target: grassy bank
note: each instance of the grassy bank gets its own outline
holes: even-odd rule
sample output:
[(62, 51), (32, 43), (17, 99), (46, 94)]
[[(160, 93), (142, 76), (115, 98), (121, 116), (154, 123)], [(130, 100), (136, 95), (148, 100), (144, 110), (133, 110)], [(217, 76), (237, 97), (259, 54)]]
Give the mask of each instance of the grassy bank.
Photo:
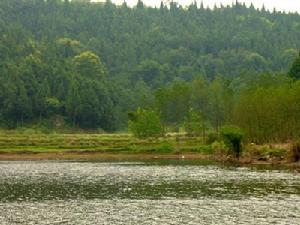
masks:
[[(173, 134), (169, 134), (164, 137), (158, 138), (138, 139), (129, 134), (45, 134), (2, 132), (0, 134), (0, 160), (16, 160), (65, 159), (124, 159), (183, 159), (206, 159), (225, 162), (237, 160), (230, 154), (230, 151), (221, 143), (215, 142), (211, 144), (205, 143), (201, 137), (188, 137), (184, 135)], [(286, 164), (290, 163), (291, 146), (288, 144), (274, 145), (276, 144), (260, 145), (249, 144), (244, 146), (244, 150), (239, 162), (247, 164)], [(292, 163), (298, 166), (299, 163)]]
[(87, 152), (110, 153), (157, 153), (196, 152), (200, 153), (211, 154), (211, 146), (204, 144), (201, 138), (194, 138), (177, 135), (168, 135), (162, 138), (151, 138), (143, 140), (135, 138), (131, 135), (127, 134), (20, 134), (2, 133), (0, 136), (0, 153), (45, 153), (70, 152), (74, 153)]

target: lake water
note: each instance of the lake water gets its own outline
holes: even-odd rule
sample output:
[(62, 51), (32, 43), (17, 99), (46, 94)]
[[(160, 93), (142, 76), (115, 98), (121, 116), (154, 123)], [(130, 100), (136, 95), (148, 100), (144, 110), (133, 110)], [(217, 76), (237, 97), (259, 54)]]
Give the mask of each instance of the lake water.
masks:
[(91, 225), (99, 224), (120, 225), (128, 224), (133, 225), (148, 225), (217, 224), (223, 225), (232, 224), (275, 224), (300, 225), (300, 174), (295, 171), (277, 170), (237, 167), (227, 167), (211, 165), (203, 165), (196, 163), (162, 161), (152, 162), (49, 162), (0, 162), (0, 225), (6, 225), (23, 224), (27, 225), (34, 224), (42, 225), (47, 224), (58, 224)]

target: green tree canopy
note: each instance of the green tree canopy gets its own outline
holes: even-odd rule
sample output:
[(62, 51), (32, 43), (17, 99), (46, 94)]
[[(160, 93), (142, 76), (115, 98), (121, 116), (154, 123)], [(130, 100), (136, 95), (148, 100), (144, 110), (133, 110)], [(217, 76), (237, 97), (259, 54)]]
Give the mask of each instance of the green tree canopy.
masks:
[(294, 61), (290, 69), (288, 74), (290, 74), (288, 75), (294, 79), (298, 79), (296, 80), (300, 79), (300, 52), (298, 58)]
[(73, 61), (75, 68), (76, 72), (80, 73), (79, 74), (88, 78), (102, 78), (104, 77), (106, 73), (105, 68), (100, 59), (97, 55), (90, 51), (86, 51), (74, 57)]
[(134, 114), (130, 114), (129, 121), (129, 127), (131, 131), (135, 136), (139, 138), (156, 137), (161, 136), (163, 133), (163, 128), (159, 117), (155, 111), (151, 110), (147, 110), (139, 108)]

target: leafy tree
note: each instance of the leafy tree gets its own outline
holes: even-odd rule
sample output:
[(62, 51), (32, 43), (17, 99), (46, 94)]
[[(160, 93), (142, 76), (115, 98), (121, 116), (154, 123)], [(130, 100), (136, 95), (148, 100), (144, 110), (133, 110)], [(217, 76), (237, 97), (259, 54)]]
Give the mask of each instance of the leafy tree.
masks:
[(281, 70), (284, 71), (288, 68), (290, 69), (291, 68), (293, 63), (297, 58), (299, 54), (299, 52), (295, 49), (285, 49), (280, 55), (278, 63), (277, 63)]
[(139, 108), (134, 114), (130, 114), (129, 121), (129, 128), (134, 135), (135, 136), (139, 138), (156, 137), (161, 136), (163, 133), (163, 128), (159, 117), (156, 112), (151, 110), (147, 110)]
[(245, 59), (244, 58), (244, 63), (243, 63), (245, 67), (248, 71), (263, 72), (268, 70), (268, 64), (265, 58), (257, 53), (252, 53), (248, 55), (247, 55)]
[(163, 78), (161, 72), (160, 65), (156, 62), (151, 60), (148, 60), (144, 61), (136, 68), (135, 73), (135, 79), (139, 79), (140, 76), (144, 82), (150, 86), (152, 86), (156, 87), (162, 84), (163, 82)]
[(79, 41), (70, 39), (71, 38), (60, 38), (56, 41), (56, 45), (57, 43), (59, 53), (65, 58), (73, 57), (75, 56), (84, 50), (84, 47)]
[(207, 120), (208, 119), (210, 114), (209, 109), (210, 111), (210, 95), (209, 82), (204, 76), (200, 76), (198, 77), (192, 81), (191, 86), (191, 104), (192, 106), (195, 110), (200, 112), (203, 118), (203, 119)]
[(97, 55), (89, 51), (85, 51), (87, 52), (82, 52), (81, 54), (74, 57), (73, 62), (75, 67), (76, 73), (77, 71), (80, 75), (85, 76), (91, 78), (97, 78), (95, 77), (103, 78), (105, 75), (105, 68), (100, 59)]
[(52, 97), (47, 97), (45, 100), (47, 106), (47, 110), (48, 114), (55, 114), (59, 112), (61, 107), (62, 107), (62, 105), (60, 101), (56, 98)]
[(207, 124), (204, 120), (201, 114), (193, 109), (190, 109), (189, 113), (184, 123), (185, 130), (189, 136), (197, 136), (202, 135), (204, 139), (205, 137), (205, 136), (207, 128)]
[(179, 125), (182, 124), (187, 115), (190, 108), (190, 97), (191, 93), (190, 90), (190, 86), (185, 82), (180, 80), (176, 80), (172, 85), (167, 88), (159, 89), (156, 93), (156, 107), (160, 113), (163, 121), (166, 124), (171, 124), (175, 125), (177, 132), (179, 129)]

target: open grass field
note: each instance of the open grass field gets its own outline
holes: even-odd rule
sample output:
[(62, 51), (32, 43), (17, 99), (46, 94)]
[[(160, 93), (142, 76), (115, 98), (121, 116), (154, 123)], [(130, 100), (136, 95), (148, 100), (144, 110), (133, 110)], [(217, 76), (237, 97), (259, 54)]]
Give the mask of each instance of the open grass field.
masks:
[(192, 152), (211, 153), (211, 146), (204, 144), (201, 138), (196, 138), (180, 136), (168, 135), (162, 138), (154, 138), (142, 140), (135, 138), (129, 134), (29, 134), (7, 133), (0, 133), (0, 153), (40, 153), (63, 152), (90, 152), (113, 153), (148, 153), (155, 152), (159, 153), (182, 152)]

